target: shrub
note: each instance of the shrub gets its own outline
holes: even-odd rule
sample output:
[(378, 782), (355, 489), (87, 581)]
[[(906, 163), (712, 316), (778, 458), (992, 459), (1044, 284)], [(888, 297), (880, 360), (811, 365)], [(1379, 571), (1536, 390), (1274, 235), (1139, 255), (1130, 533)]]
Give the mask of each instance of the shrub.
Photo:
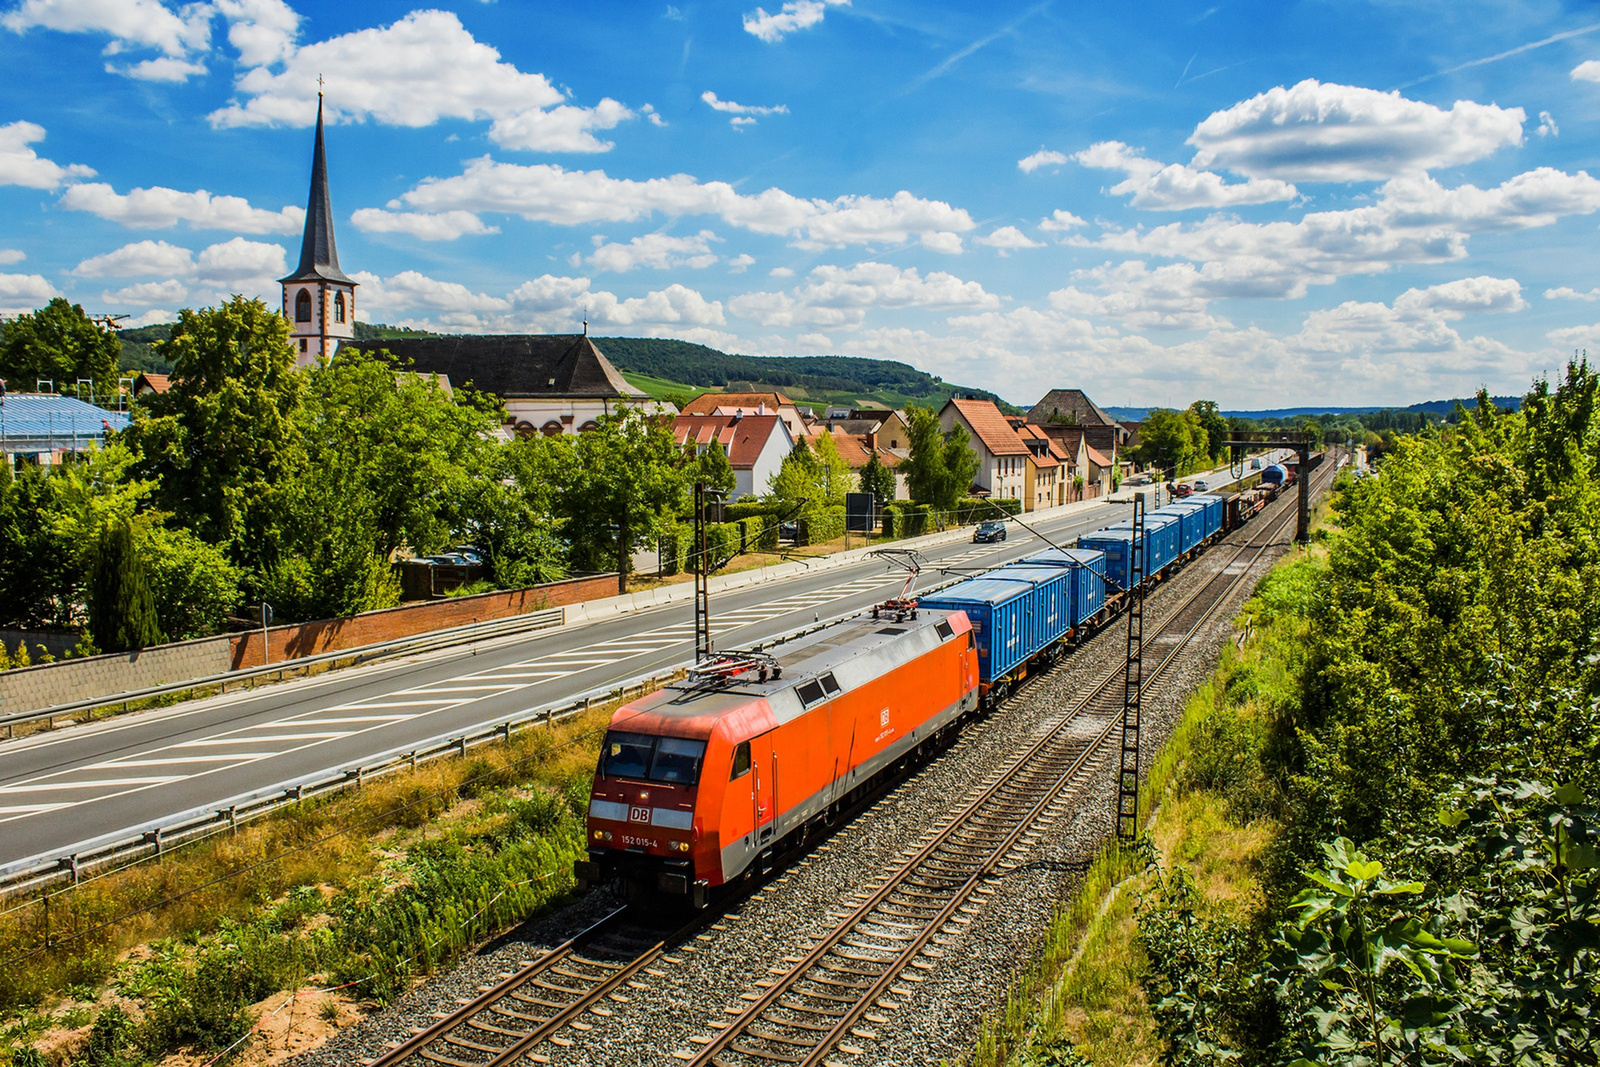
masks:
[(813, 545), (827, 542), (844, 535), (845, 511), (842, 506), (809, 508), (801, 514), (799, 543), (803, 545)]
[(906, 537), (914, 537), (922, 535), (928, 532), (932, 507), (928, 505), (912, 505), (901, 509), (903, 527), (897, 536)]
[(904, 522), (902, 509), (898, 506), (891, 506), (883, 509), (882, 530), (884, 538), (897, 538), (903, 536), (903, 528)]
[(715, 566), (729, 559), (739, 551), (741, 540), (740, 527), (735, 523), (726, 522), (715, 524), (708, 524), (706, 531), (706, 541), (709, 558), (707, 562), (708, 566)]
[(736, 503), (729, 504), (724, 507), (724, 517), (726, 521), (733, 522), (745, 519), (776, 514), (780, 510), (778, 506), (768, 502), (756, 501), (744, 501)]
[(779, 545), (780, 522), (778, 513), (772, 513), (746, 520), (754, 525), (751, 535), (751, 544), (756, 551), (767, 552), (777, 552)]
[(681, 524), (670, 529), (659, 541), (660, 563), (660, 572), (663, 577), (675, 575), (685, 570), (688, 563), (693, 544), (693, 531), (691, 527)]

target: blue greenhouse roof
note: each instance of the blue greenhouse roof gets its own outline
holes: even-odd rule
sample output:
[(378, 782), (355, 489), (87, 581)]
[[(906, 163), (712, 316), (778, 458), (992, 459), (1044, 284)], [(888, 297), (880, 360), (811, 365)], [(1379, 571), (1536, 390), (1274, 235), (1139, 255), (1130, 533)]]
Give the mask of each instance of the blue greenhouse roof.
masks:
[(128, 414), (106, 410), (74, 398), (47, 394), (7, 394), (0, 404), (0, 452), (21, 453), (84, 447), (100, 441), (108, 430), (125, 430), (130, 422)]

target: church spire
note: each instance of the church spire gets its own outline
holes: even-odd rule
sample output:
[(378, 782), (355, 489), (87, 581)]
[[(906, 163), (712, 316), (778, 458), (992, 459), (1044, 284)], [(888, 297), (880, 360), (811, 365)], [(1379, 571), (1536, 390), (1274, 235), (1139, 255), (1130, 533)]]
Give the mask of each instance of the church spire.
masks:
[(338, 263), (324, 146), (323, 95), (319, 90), (319, 96), (311, 179), (300, 260), (295, 272), (281, 281), (288, 282), (319, 280), (354, 284), (341, 270)]

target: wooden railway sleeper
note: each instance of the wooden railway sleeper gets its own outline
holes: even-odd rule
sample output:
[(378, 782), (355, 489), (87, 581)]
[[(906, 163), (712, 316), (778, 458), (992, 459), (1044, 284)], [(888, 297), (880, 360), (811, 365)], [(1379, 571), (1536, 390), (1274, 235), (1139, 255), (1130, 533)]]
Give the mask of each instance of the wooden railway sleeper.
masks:
[(457, 1031), (453, 1031), (442, 1036), (441, 1040), (456, 1047), (469, 1049), (491, 1055), (497, 1054), (503, 1050), (503, 1046), (491, 1046), (465, 1038)]
[(430, 1049), (424, 1048), (418, 1052), (420, 1058), (443, 1065), (443, 1067), (482, 1067), (482, 1064), (459, 1060), (436, 1053)]
[(813, 1039), (801, 1038), (782, 1035), (758, 1029), (753, 1026), (746, 1032), (751, 1036), (766, 1041), (783, 1044), (795, 1045), (810, 1048), (816, 1047), (817, 1041)]
[[(848, 1012), (851, 1008), (825, 1009), (800, 1004), (788, 999), (781, 999), (776, 1003), (781, 1007), (789, 1010), (827, 1016), (841, 1017)], [(826, 1030), (830, 1027), (821, 1027), (814, 1024), (803, 1024), (797, 1021), (784, 1022), (784, 1025), (791, 1025), (803, 1029), (811, 1029)]]
[(800, 1063), (805, 1061), (806, 1056), (783, 1055), (749, 1047), (736, 1042), (731, 1048), (743, 1054), (778, 1063)]

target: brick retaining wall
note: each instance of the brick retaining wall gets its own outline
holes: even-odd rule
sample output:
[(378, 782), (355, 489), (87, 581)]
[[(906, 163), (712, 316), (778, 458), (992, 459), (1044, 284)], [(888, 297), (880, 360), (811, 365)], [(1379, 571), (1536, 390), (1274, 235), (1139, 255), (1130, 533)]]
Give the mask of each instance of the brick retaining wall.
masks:
[[(615, 594), (617, 580), (614, 573), (581, 577), (517, 590), (505, 590), (405, 605), (349, 617), (269, 628), (271, 664), (293, 658), (392, 640), (442, 629), (499, 619)], [(263, 666), (262, 637), (260, 630), (230, 635), (232, 644), (229, 669)]]
[[(94, 656), (0, 672), (0, 714), (16, 713), (257, 666), (262, 664), (262, 635), (259, 630), (149, 647), (138, 651)], [(618, 578), (612, 572), (520, 589), (406, 605), (350, 617), (270, 628), (271, 663), (338, 649), (383, 642), (452, 627), (493, 620), (614, 595)]]

